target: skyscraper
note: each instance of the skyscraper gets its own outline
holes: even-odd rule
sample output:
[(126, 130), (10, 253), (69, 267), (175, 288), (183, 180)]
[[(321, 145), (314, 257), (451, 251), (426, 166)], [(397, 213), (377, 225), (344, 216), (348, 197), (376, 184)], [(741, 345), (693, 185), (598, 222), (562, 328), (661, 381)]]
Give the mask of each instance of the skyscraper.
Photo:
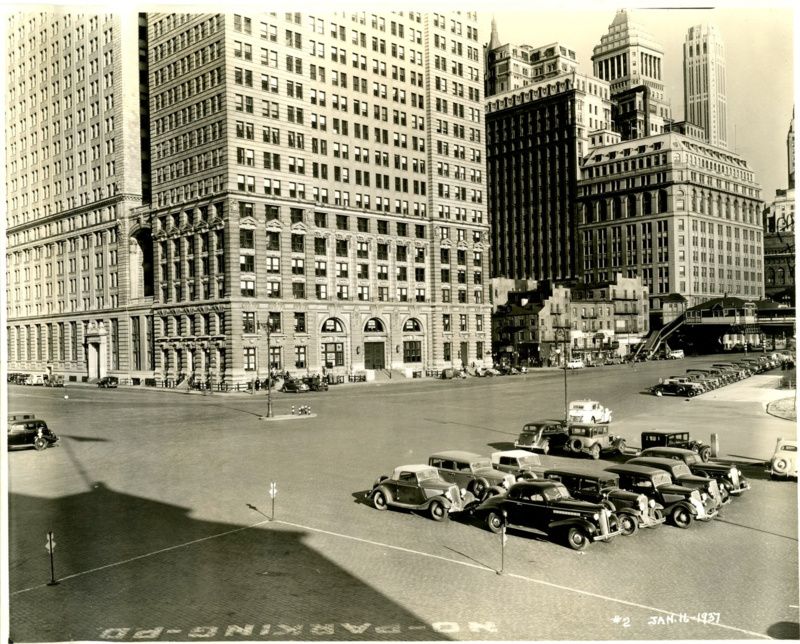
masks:
[[(22, 161), (14, 167), (9, 251), (22, 254), (9, 263), (9, 271), (21, 270), (8, 303), (25, 321), (9, 320), (14, 334), (11, 368), (43, 369), (91, 379), (109, 372), (141, 383), (242, 382), (265, 377), (271, 368), (306, 374), (324, 368), (341, 376), (354, 371), (396, 369), (407, 373), (484, 361), (490, 349), (488, 290), (488, 221), (486, 217), (481, 59), (475, 13), (275, 14), (148, 14), (132, 50), (117, 51), (124, 39), (88, 29), (77, 39), (74, 16), (56, 33), (37, 23), (19, 35), (30, 41), (9, 67), (21, 67), (28, 106), (40, 96), (41, 69), (26, 70), (24, 62), (32, 52), (51, 54), (94, 67), (69, 75), (70, 91), (80, 94), (36, 114), (39, 126), (59, 127), (64, 158), (59, 180), (87, 188), (32, 232)], [(79, 132), (83, 117), (100, 128), (127, 126), (126, 139), (99, 137), (100, 153), (115, 149), (116, 173), (132, 173), (153, 187), (136, 191), (138, 208), (94, 215), (102, 178), (91, 174), (95, 141)], [(47, 288), (58, 294), (61, 248), (46, 241), (53, 230), (63, 231), (65, 271), (75, 263), (76, 287), (111, 289), (104, 300), (78, 296), (66, 330), (67, 359), (63, 359), (43, 317)], [(87, 334), (69, 335), (69, 324), (108, 336), (107, 349), (86, 360)], [(113, 51), (114, 70), (118, 90), (112, 99), (102, 92), (96, 118), (89, 97), (108, 80)], [(30, 144), (30, 109), (10, 114), (8, 124)], [(100, 233), (113, 236), (114, 256), (95, 257)], [(42, 298), (36, 298), (32, 260), (41, 257)], [(49, 84), (60, 78), (46, 60)], [(64, 299), (69, 307), (71, 285), (66, 282)], [(31, 270), (27, 295), (23, 267)], [(38, 194), (44, 205), (57, 196)]]
[(619, 10), (597, 46), (593, 50), (592, 61), (595, 76), (608, 82), (614, 107), (614, 129), (619, 132), (624, 140), (644, 137), (663, 132), (666, 124), (672, 121), (671, 108), (665, 93), (662, 68), (663, 48), (635, 19), (629, 10)]
[(147, 307), (141, 287), (141, 273), (148, 251), (130, 228), (149, 186), (147, 115), (146, 34), (142, 17), (136, 14), (94, 15), (65, 12), (31, 12), (11, 15), (8, 24), (8, 85), (6, 121), (7, 213), (7, 334), (9, 369), (58, 372), (93, 378), (127, 367), (131, 319), (144, 315)]
[(712, 25), (699, 25), (689, 28), (684, 45), (684, 88), (685, 120), (703, 128), (706, 133), (706, 140), (712, 145), (725, 148), (728, 144), (727, 129), (726, 75), (725, 54), (725, 45), (716, 27)]

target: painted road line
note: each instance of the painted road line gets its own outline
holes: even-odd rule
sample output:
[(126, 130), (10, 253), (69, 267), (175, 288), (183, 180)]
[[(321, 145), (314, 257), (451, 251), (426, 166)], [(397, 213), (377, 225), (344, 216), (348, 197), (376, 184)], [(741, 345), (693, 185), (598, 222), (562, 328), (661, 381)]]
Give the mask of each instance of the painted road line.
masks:
[[(244, 531), (261, 525), (269, 522), (269, 518), (265, 520), (246, 526), (186, 542), (147, 553), (141, 555), (117, 562), (110, 563), (102, 566), (58, 578), (60, 581), (64, 581), (119, 566), (125, 565), (131, 562), (143, 559), (174, 550)], [(10, 593), (10, 596), (14, 596), (47, 586), (47, 584), (40, 584), (27, 588), (18, 590)]]
[[(362, 538), (286, 521), (267, 519), (250, 525), (167, 547), (124, 560), (65, 576), (59, 579), (63, 581), (91, 574), (175, 550), (268, 524), (277, 524), (344, 539), (450, 563), (495, 574), (495, 570), (489, 567), (394, 545)], [(514, 578), (549, 587), (647, 611), (651, 611), (670, 616), (681, 616), (683, 613), (658, 608), (592, 592), (513, 573), (506, 573), (507, 577)], [(763, 639), (773, 639), (766, 635), (715, 622), (705, 624)], [(16, 596), (37, 589), (47, 587), (46, 582), (30, 587), (12, 592), (9, 596)], [(701, 623), (696, 617), (689, 617), (690, 620)]]
[[(276, 520), (275, 523), (350, 540), (443, 561), (466, 567), (487, 571), (495, 574), (496, 570), (485, 566), (402, 547), (352, 536), (281, 520)], [(682, 613), (658, 608), (584, 590), (561, 585), (538, 579), (512, 573), (506, 573), (505, 576), (514, 578), (549, 587), (583, 595), (648, 611), (654, 611), (665, 615), (680, 616), (684, 614)], [(720, 623), (713, 622), (705, 624), (755, 637), (765, 639), (773, 639), (767, 635)], [(689, 619), (698, 623), (702, 623), (698, 618), (689, 616)]]

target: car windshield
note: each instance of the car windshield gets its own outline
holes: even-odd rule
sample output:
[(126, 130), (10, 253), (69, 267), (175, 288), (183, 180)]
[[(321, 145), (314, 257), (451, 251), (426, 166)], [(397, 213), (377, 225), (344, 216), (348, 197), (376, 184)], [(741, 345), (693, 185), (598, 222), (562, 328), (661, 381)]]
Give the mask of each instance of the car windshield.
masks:
[(665, 472), (653, 475), (652, 480), (655, 487), (659, 487), (670, 484), (672, 482), (670, 474)]
[(492, 468), (491, 460), (487, 458), (483, 459), (472, 461), (470, 465), (473, 470), (482, 469)]
[(680, 463), (673, 465), (673, 474), (677, 477), (691, 475), (691, 472), (688, 466), (684, 463)]
[(588, 435), (589, 431), (588, 428), (584, 427), (573, 427), (571, 431), (572, 434), (578, 436), (584, 436)]
[(543, 494), (548, 501), (558, 501), (558, 500), (570, 498), (570, 495), (566, 487), (562, 484), (558, 484), (543, 490)]
[(689, 466), (694, 465), (698, 465), (702, 464), (702, 460), (698, 454), (693, 453), (684, 455), (684, 462)]
[(435, 479), (439, 478), (437, 469), (430, 468), (430, 469), (421, 470), (417, 472), (417, 480), (420, 482), (428, 480)]
[(542, 464), (537, 454), (531, 454), (526, 456), (518, 457), (518, 463), (520, 466), (529, 465), (537, 465)]

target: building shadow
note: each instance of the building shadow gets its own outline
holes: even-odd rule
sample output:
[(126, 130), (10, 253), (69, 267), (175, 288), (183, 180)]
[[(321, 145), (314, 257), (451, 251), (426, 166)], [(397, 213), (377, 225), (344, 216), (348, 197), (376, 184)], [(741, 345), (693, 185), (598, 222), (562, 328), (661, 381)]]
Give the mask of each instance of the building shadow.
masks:
[[(306, 532), (265, 520), (253, 527), (193, 519), (187, 508), (121, 493), (95, 481), (86, 492), (51, 499), (12, 493), (9, 498), (10, 533), (9, 550), (10, 640), (32, 642), (89, 641), (269, 639), (288, 640), (444, 640), (448, 637), (308, 545)], [(45, 546), (49, 530), (55, 535), (55, 572), (60, 584), (49, 587), (50, 565)], [(264, 518), (254, 511), (255, 521)]]

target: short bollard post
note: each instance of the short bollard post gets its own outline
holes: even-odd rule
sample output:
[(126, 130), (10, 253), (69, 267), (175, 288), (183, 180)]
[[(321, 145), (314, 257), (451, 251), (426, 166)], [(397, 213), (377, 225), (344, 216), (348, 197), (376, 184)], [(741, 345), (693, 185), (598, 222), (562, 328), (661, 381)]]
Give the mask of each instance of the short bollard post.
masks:
[(271, 481), (270, 486), (269, 492), (271, 499), (271, 503), (272, 507), (270, 521), (275, 520), (275, 498), (277, 494), (277, 486), (275, 481)]
[(291, 415), (295, 415), (295, 407), (296, 406), (292, 405), (291, 410)]
[(507, 541), (506, 528), (506, 514), (503, 510), (503, 523), (501, 529), (501, 565), (500, 570), (496, 571), (498, 575), (504, 575), (504, 560), (505, 546)]
[(59, 582), (55, 580), (54, 565), (54, 551), (56, 543), (53, 537), (53, 533), (48, 531), (46, 546), (46, 550), (49, 552), (50, 560), (51, 581), (46, 584), (50, 586), (58, 585)]

